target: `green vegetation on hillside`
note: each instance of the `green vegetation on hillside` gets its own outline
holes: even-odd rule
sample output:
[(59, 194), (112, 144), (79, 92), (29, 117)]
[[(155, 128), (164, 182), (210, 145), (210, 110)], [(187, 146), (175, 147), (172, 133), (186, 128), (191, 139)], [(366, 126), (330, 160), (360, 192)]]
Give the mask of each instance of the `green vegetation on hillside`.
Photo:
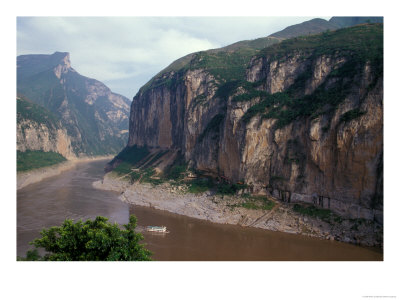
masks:
[(261, 50), (258, 56), (267, 56), (273, 59), (286, 58), (288, 55), (298, 53), (311, 53), (315, 56), (326, 55), (332, 55), (340, 52), (341, 55), (346, 54), (353, 58), (364, 62), (368, 60), (372, 62), (380, 63), (383, 57), (383, 24), (367, 24), (346, 28), (340, 29), (333, 31), (327, 31), (317, 35), (302, 36), (286, 40)]
[(200, 52), (196, 54), (192, 60), (190, 65), (190, 69), (202, 69), (206, 70), (211, 73), (214, 77), (222, 83), (228, 82), (234, 80), (241, 80), (245, 79), (247, 65), (251, 57), (257, 53), (257, 51), (249, 48), (245, 48), (230, 52), (223, 52), (223, 51), (215, 53), (205, 52)]
[[(238, 94), (232, 98), (232, 102), (243, 102), (258, 99), (257, 103), (248, 110), (242, 119), (247, 124), (255, 115), (261, 115), (261, 119), (277, 119), (276, 128), (281, 128), (300, 118), (307, 117), (314, 118), (321, 114), (332, 111), (343, 101), (350, 91), (351, 87), (358, 84), (357, 75), (361, 73), (365, 64), (369, 61), (375, 77), (372, 85), (376, 84), (383, 72), (383, 24), (365, 24), (331, 31), (326, 31), (320, 34), (291, 38), (271, 45), (261, 50), (241, 43), (238, 47), (226, 47), (230, 51), (223, 51), (223, 49), (198, 52), (184, 58), (186, 63), (175, 64), (180, 67), (172, 77), (158, 75), (141, 91), (163, 85), (177, 87), (185, 71), (192, 69), (204, 69), (215, 77), (217, 86), (216, 97), (226, 101), (230, 95)], [(345, 62), (330, 73), (324, 83), (319, 86), (311, 95), (305, 95), (304, 88), (307, 82), (312, 76), (311, 64), (305, 70), (286, 91), (270, 95), (260, 89), (261, 82), (250, 83), (246, 81), (246, 69), (252, 57), (266, 57), (270, 60), (285, 60), (298, 54), (305, 60), (310, 60), (323, 55), (344, 57)], [(217, 119), (213, 119), (200, 137), (199, 142), (213, 128), (217, 128), (217, 121), (222, 121), (225, 115), (219, 114)], [(244, 92), (237, 94), (238, 88), (243, 88)], [(206, 97), (195, 99), (204, 102)], [(342, 117), (358, 117), (355, 114)]]
[[(107, 95), (101, 96), (95, 91), (94, 86), (100, 87), (102, 84), (96, 80), (85, 77), (74, 71), (68, 70), (62, 74), (62, 78), (58, 78), (55, 73), (54, 68), (64, 64), (63, 60), (67, 54), (57, 52), (51, 55), (23, 55), (17, 57), (17, 90), (18, 94), (43, 107), (47, 110), (47, 118), (51, 121), (49, 116), (61, 122), (61, 126), (66, 129), (68, 134), (71, 138), (71, 143), (73, 150), (76, 154), (83, 153), (92, 156), (118, 153), (126, 144), (127, 134), (121, 134), (121, 130), (127, 130), (129, 118), (113, 118), (111, 113), (117, 111), (128, 114), (129, 99), (120, 96), (120, 100), (126, 102), (126, 107), (115, 107)], [(18, 110), (27, 114), (27, 118), (35, 118), (41, 122), (46, 121), (45, 115), (37, 113), (37, 107), (23, 105), (18, 101)], [(107, 87), (103, 85), (104, 90), (107, 91)]]
[(289, 26), (282, 30), (271, 35), (277, 38), (286, 39), (291, 38), (302, 35), (306, 35), (315, 34), (328, 30), (334, 30), (340, 27), (327, 21), (323, 19), (318, 18), (314, 18), (314, 19), (290, 26)]
[[(31, 244), (35, 246), (35, 249), (28, 251), (25, 258), (18, 258), (18, 260), (67, 261), (149, 261), (152, 254), (140, 241), (143, 240), (143, 236), (135, 231), (137, 221), (135, 216), (131, 215), (128, 224), (123, 225), (124, 229), (120, 229), (120, 227), (117, 223), (111, 224), (106, 217), (98, 216), (93, 220), (88, 220), (84, 222), (81, 220), (75, 223), (71, 219), (66, 219), (61, 226), (55, 226), (41, 231), (41, 237), (34, 240)], [(44, 256), (39, 256), (38, 248), (43, 248), (46, 252)]]
[(222, 51), (216, 52), (208, 51), (204, 51), (193, 54), (190, 63), (185, 65), (174, 74), (167, 76), (157, 76), (140, 89), (142, 94), (151, 88), (153, 89), (162, 86), (170, 89), (175, 88), (181, 79), (183, 74), (188, 70), (193, 70), (202, 69), (208, 72), (215, 77), (217, 85), (222, 88), (225, 83), (235, 80), (245, 80), (247, 66), (250, 58), (256, 54), (258, 50), (249, 48), (241, 49), (241, 48), (235, 51)]
[(140, 89), (140, 92), (143, 93), (150, 89), (166, 84), (173, 86), (174, 80), (169, 77), (166, 78), (164, 75), (173, 72), (178, 74), (177, 78), (188, 70), (200, 69), (201, 68), (206, 70), (213, 74), (219, 82), (218, 84), (221, 85), (226, 82), (239, 78), (244, 79), (245, 69), (250, 58), (261, 49), (280, 42), (280, 39), (273, 37), (264, 37), (251, 40), (245, 40), (217, 49), (213, 49), (189, 54), (173, 62), (166, 68), (161, 71)]
[(27, 151), (25, 152), (17, 151), (17, 171), (26, 171), (34, 169), (39, 168), (45, 167), (53, 165), (66, 161), (66, 158), (61, 155), (61, 154), (53, 152), (33, 151)]
[(37, 123), (46, 125), (49, 128), (57, 128), (60, 126), (58, 125), (59, 119), (55, 115), (43, 107), (27, 100), (22, 97), (17, 97), (17, 124), (25, 120), (29, 120)]
[[(343, 29), (318, 35), (291, 39), (263, 50), (261, 54), (278, 60), (288, 56), (300, 53), (304, 54), (307, 59), (318, 56), (339, 54), (346, 59), (345, 63), (330, 73), (325, 81), (311, 95), (304, 95), (304, 86), (306, 82), (312, 75), (311, 70), (307, 69), (298, 77), (293, 85), (283, 92), (270, 95), (257, 91), (249, 85), (245, 86), (249, 93), (235, 97), (235, 101), (247, 101), (259, 96), (260, 101), (249, 109), (242, 118), (243, 122), (248, 122), (256, 115), (261, 114), (261, 118), (267, 118), (277, 119), (275, 126), (281, 128), (301, 117), (316, 117), (321, 114), (331, 111), (344, 100), (353, 85), (358, 85), (357, 74), (361, 74), (365, 63), (369, 62), (375, 77), (375, 84), (383, 72), (383, 33), (381, 24), (371, 24)], [(359, 116), (363, 113), (354, 111), (343, 116), (342, 122)]]

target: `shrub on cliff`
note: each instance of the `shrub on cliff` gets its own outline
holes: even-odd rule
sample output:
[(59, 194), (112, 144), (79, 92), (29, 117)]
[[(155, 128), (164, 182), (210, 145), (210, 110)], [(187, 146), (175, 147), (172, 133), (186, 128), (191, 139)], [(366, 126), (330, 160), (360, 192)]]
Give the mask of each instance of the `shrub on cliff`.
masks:
[[(134, 231), (136, 227), (136, 217), (131, 215), (128, 224), (124, 225), (125, 230), (119, 228), (118, 223), (111, 224), (106, 217), (98, 216), (94, 220), (80, 221), (75, 223), (67, 218), (61, 226), (42, 230), (41, 237), (30, 243), (35, 246), (35, 249), (27, 252), (26, 258), (19, 258), (19, 260), (71, 261), (145, 261), (150, 260), (151, 252), (138, 242), (144, 239), (141, 234)], [(42, 258), (38, 253), (38, 248), (44, 248), (46, 253)]]

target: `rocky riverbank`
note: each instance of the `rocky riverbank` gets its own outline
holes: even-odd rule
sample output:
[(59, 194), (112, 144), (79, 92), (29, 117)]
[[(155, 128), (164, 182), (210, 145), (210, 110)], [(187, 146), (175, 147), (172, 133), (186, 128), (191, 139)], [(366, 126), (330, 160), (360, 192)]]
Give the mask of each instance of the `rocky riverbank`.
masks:
[(72, 159), (62, 163), (47, 167), (32, 170), (23, 172), (17, 172), (17, 190), (25, 187), (31, 184), (39, 182), (44, 179), (54, 176), (58, 175), (67, 170), (69, 170), (75, 167), (77, 163), (85, 162), (90, 161), (96, 160), (111, 159), (114, 157), (112, 156), (99, 156), (95, 157), (87, 157)]
[(246, 208), (241, 205), (247, 201), (244, 197), (234, 196), (218, 195), (209, 191), (201, 194), (191, 194), (186, 192), (186, 187), (165, 183), (155, 186), (150, 184), (136, 183), (132, 184), (109, 172), (102, 181), (92, 183), (95, 188), (120, 192), (120, 199), (130, 204), (150, 207), (217, 223), (232, 224), (252, 227), (295, 234), (300, 234), (324, 239), (341, 241), (366, 246), (373, 246), (382, 247), (383, 241), (383, 231), (381, 226), (370, 221), (359, 219), (344, 219), (340, 218), (335, 221), (331, 219), (327, 221), (316, 217), (312, 217), (293, 211), (293, 204), (283, 203), (273, 198), (269, 199), (275, 203), (272, 209), (267, 210)]

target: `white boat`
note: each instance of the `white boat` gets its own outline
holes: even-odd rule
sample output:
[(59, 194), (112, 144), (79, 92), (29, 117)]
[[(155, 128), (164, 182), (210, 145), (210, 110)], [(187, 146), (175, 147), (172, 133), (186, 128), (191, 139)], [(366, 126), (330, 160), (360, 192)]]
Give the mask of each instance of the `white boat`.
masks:
[(148, 226), (147, 225), (146, 230), (152, 232), (157, 232), (166, 233), (168, 232), (166, 226)]

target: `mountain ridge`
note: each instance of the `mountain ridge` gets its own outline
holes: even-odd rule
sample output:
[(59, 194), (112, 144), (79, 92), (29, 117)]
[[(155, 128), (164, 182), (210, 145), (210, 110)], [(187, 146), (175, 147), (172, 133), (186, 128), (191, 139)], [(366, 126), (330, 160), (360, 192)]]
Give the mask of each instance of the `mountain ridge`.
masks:
[(329, 209), (348, 217), (382, 221), (383, 194), (382, 179), (383, 144), (382, 140), (383, 58), (383, 25), (371, 23), (288, 39), (259, 51), (243, 48), (233, 51), (204, 51), (193, 54), (189, 62), (178, 69), (168, 69), (161, 72), (140, 90), (132, 101), (130, 121), (130, 133), (127, 147), (146, 147), (180, 152), (190, 167), (234, 182), (241, 182), (250, 186), (251, 193), (267, 193), (285, 202), (305, 202)]
[(161, 75), (172, 71), (176, 72), (182, 69), (187, 65), (191, 63), (192, 59), (196, 57), (196, 55), (203, 53), (214, 54), (225, 52), (243, 51), (252, 52), (250, 55), (255, 55), (260, 50), (280, 42), (285, 39), (301, 36), (303, 35), (316, 34), (329, 30), (335, 30), (360, 24), (369, 21), (372, 23), (383, 23), (383, 17), (333, 17), (328, 21), (320, 18), (316, 18), (297, 24), (292, 25), (287, 27), (282, 30), (269, 35), (270, 36), (247, 40), (239, 41), (229, 45), (219, 48), (196, 52), (188, 54), (174, 61), (169, 65), (158, 73), (145, 84), (139, 91), (143, 88), (146, 89), (153, 82), (157, 80)]
[(43, 54), (23, 55), (17, 57), (17, 93), (44, 107), (59, 117), (72, 140), (72, 146), (76, 155), (80, 156), (85, 155), (91, 156), (117, 153), (122, 149), (127, 137), (128, 119), (130, 100), (123, 96), (112, 92), (109, 88), (99, 81), (79, 74), (76, 70), (71, 67), (70, 56), (68, 52), (56, 52), (50, 55)]

